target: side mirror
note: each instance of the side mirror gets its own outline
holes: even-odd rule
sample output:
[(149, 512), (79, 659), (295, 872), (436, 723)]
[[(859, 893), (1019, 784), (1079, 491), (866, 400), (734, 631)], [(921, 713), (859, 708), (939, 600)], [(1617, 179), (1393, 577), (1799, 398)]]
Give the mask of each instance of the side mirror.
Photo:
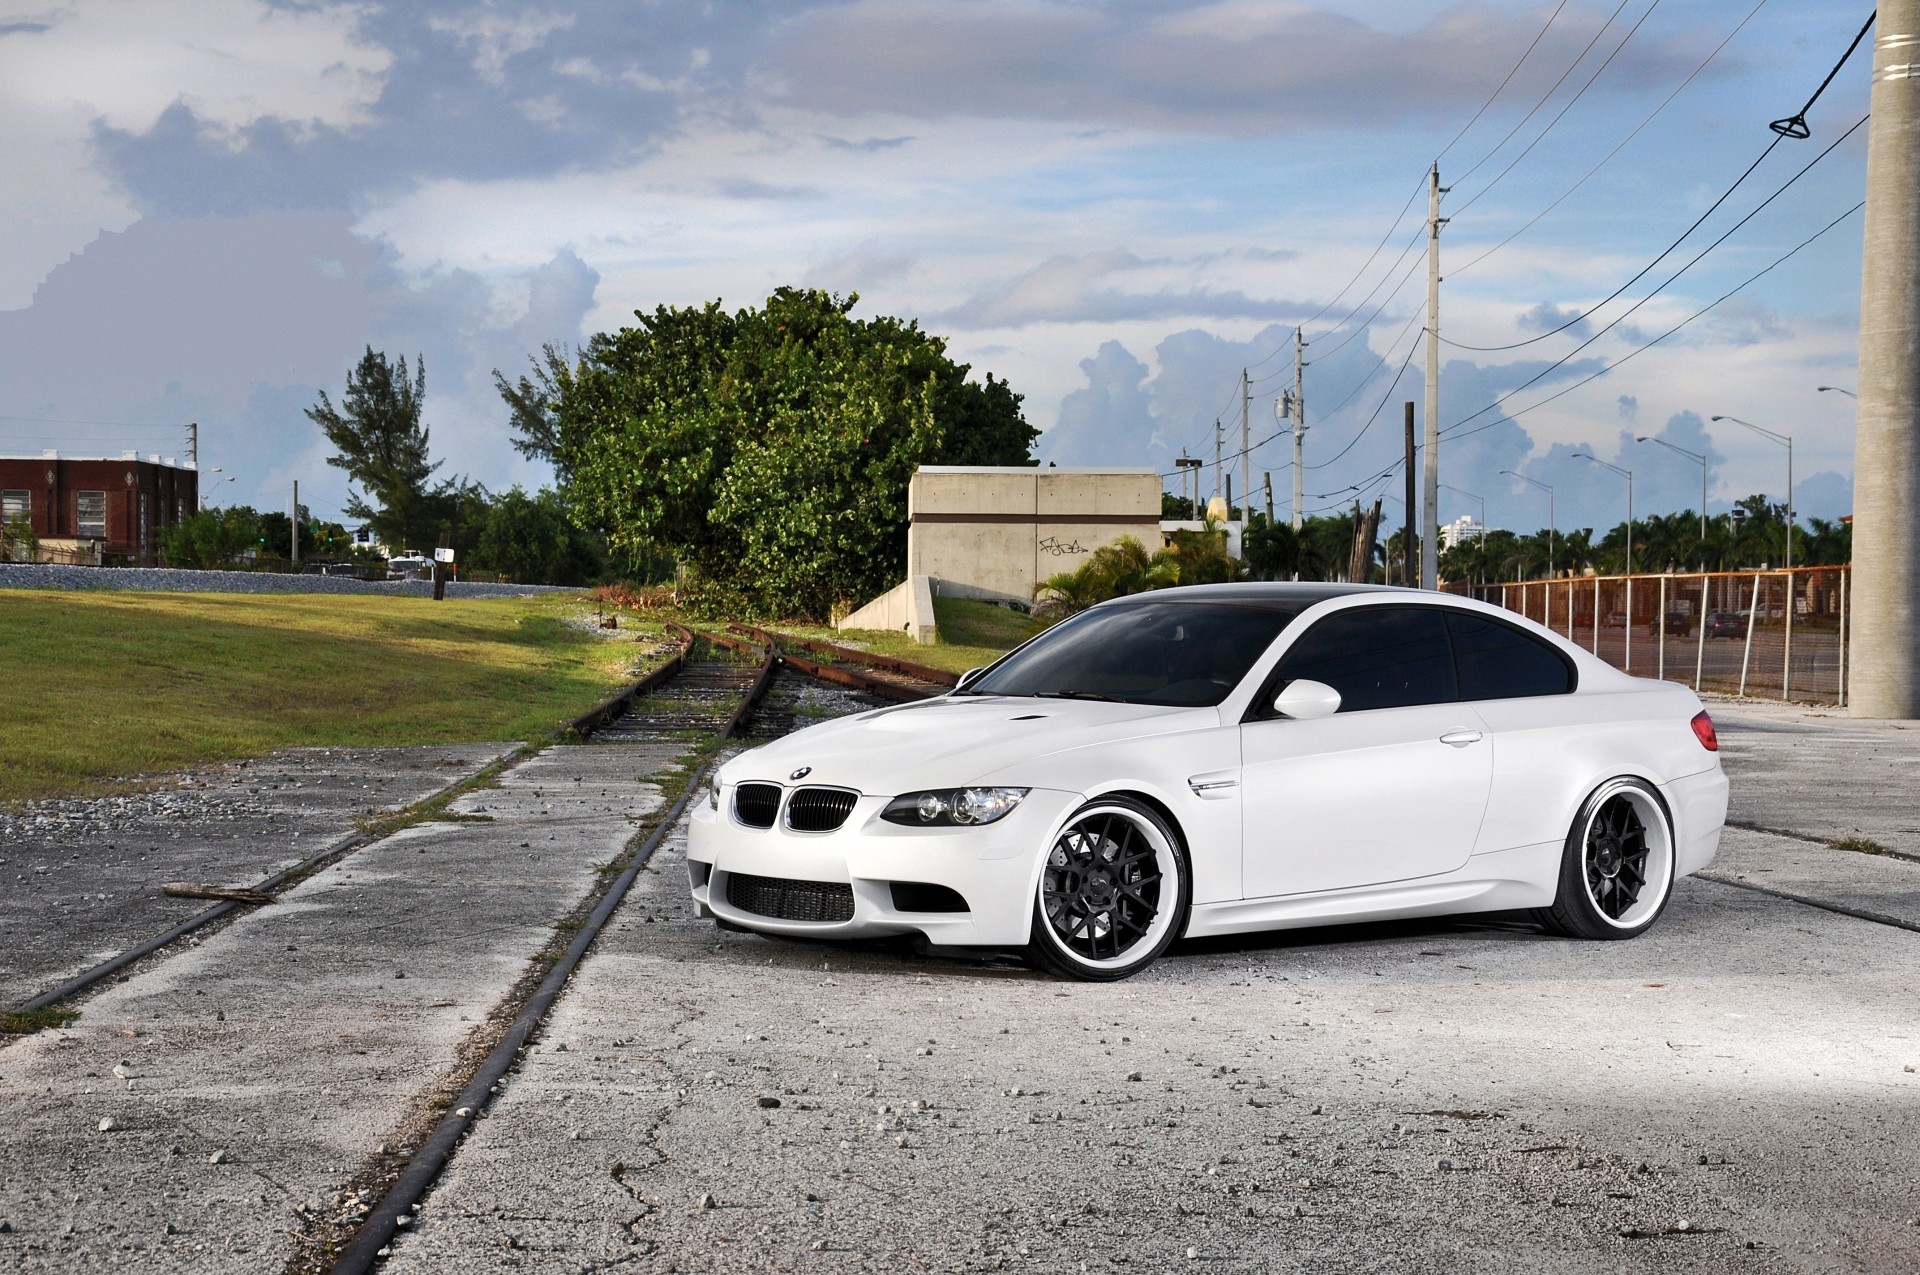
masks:
[(986, 670), (984, 666), (970, 669), (961, 674), (954, 687), (955, 691), (964, 690), (980, 677)]
[(1275, 697), (1272, 708), (1282, 716), (1299, 720), (1313, 720), (1328, 717), (1337, 712), (1341, 703), (1340, 692), (1324, 683), (1307, 679), (1299, 679), (1291, 682)]

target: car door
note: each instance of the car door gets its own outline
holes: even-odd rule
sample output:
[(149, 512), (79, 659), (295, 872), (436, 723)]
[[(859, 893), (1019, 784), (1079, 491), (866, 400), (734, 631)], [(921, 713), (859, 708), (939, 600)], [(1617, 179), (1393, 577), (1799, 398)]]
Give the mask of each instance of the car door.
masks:
[(1495, 771), (1475, 853), (1489, 853), (1559, 842), (1565, 837), (1568, 812), (1592, 778), (1579, 750), (1610, 730), (1611, 697), (1576, 697), (1577, 672), (1573, 661), (1547, 641), (1497, 617), (1448, 609), (1445, 614), (1454, 649), (1461, 701), (1470, 705), (1486, 726)]
[[(1472, 854), (1491, 784), (1492, 766), (1485, 725), (1472, 709), (1458, 701), (1457, 678), (1444, 613), (1437, 607), (1369, 604), (1340, 610), (1318, 621), (1291, 646), (1241, 727), (1244, 891), (1247, 899), (1344, 889), (1430, 876), (1460, 868)], [(1272, 697), (1289, 682), (1302, 678), (1327, 683), (1342, 694), (1341, 710), (1317, 721), (1278, 717), (1271, 710)]]

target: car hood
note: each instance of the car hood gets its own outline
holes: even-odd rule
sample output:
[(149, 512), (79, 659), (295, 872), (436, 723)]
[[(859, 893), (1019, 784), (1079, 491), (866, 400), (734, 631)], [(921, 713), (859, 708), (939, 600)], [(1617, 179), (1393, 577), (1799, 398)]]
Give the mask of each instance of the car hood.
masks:
[(722, 767), (721, 778), (726, 785), (754, 779), (792, 785), (795, 771), (809, 767), (804, 783), (846, 787), (870, 794), (891, 796), (914, 791), (987, 782), (1044, 787), (1045, 776), (1027, 764), (1049, 755), (1097, 744), (1217, 725), (1218, 709), (999, 696), (960, 696), (929, 699), (820, 723), (733, 758)]

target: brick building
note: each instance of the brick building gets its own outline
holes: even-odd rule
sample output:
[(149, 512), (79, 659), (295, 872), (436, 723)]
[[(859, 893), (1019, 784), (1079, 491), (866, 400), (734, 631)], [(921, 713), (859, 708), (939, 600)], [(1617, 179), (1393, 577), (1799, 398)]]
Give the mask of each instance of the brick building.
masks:
[(145, 459), (127, 451), (118, 458), (64, 458), (50, 450), (37, 457), (0, 456), (0, 521), (11, 522), (24, 518), (40, 542), (42, 560), (157, 565), (161, 533), (198, 510), (198, 474), (196, 468), (154, 454)]

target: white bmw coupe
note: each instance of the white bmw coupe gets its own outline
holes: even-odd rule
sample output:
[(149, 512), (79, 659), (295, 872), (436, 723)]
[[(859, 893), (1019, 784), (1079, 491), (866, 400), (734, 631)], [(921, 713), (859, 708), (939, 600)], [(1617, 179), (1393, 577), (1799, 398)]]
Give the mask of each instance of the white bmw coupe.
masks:
[(1633, 938), (1655, 923), (1678, 877), (1705, 868), (1716, 854), (1729, 798), (1711, 719), (1683, 685), (1632, 678), (1513, 613), (1448, 595), (1392, 588), (1310, 584), (1236, 584), (1163, 590), (1105, 602), (1051, 628), (941, 697), (817, 724), (727, 761), (691, 820), (688, 853), (693, 898), (705, 914), (735, 928), (823, 939), (918, 933), (935, 945), (1020, 947), (1040, 966), (1074, 979), (1113, 980), (1139, 972), (1179, 937), (1455, 913), (1531, 908), (1549, 931), (1587, 939)]

